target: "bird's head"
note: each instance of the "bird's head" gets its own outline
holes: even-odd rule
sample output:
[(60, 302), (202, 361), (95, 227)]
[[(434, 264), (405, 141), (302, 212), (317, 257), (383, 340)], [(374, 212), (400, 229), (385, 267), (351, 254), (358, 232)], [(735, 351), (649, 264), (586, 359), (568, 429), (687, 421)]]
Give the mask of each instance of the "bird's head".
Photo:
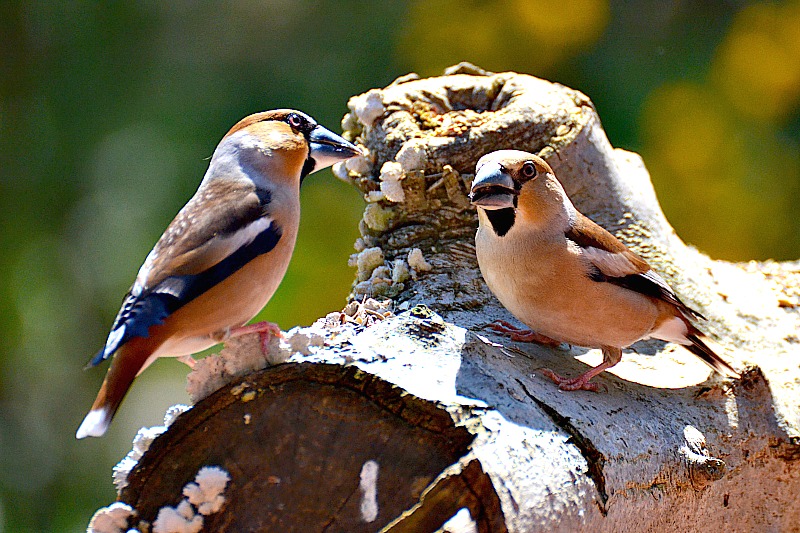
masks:
[(343, 138), (320, 125), (310, 116), (302, 112), (289, 109), (280, 109), (253, 114), (241, 120), (229, 130), (215, 151), (207, 178), (217, 173), (230, 174), (243, 174), (257, 182), (260, 174), (268, 176), (273, 180), (297, 181), (297, 186), (309, 174), (328, 167), (335, 163), (362, 154), (357, 147)]
[(564, 211), (569, 200), (555, 177), (552, 169), (542, 158), (527, 152), (515, 150), (500, 150), (485, 155), (478, 162), (470, 193), (471, 203), (484, 212), (498, 234), (505, 234), (513, 225), (518, 216), (534, 223), (547, 222), (553, 217)]

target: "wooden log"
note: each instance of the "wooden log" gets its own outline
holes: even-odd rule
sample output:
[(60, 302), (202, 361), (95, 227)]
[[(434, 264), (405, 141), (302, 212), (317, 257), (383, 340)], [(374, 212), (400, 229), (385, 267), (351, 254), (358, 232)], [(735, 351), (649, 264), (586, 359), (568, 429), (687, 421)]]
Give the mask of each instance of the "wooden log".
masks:
[[(288, 363), (239, 378), (194, 406), (157, 439), (131, 474), (119, 498), (137, 509), (139, 519), (151, 524), (159, 507), (178, 504), (182, 488), (203, 465), (222, 465), (232, 476), (222, 511), (206, 518), (205, 529), (212, 531), (446, 531), (448, 519), (465, 507), (471, 516), (473, 531), (560, 531), (748, 530), (800, 531), (800, 408), (798, 397), (800, 263), (731, 264), (712, 260), (680, 241), (662, 213), (641, 158), (610, 146), (589, 98), (574, 90), (515, 72), (492, 74), (463, 63), (439, 78), (404, 77), (388, 87), (353, 98), (344, 133), (367, 148), (370, 155), (336, 170), (364, 193), (368, 203), (353, 264), (359, 268), (353, 299), (392, 297), (393, 315), (356, 303), (317, 322), (314, 331), (325, 339), (322, 348), (289, 350)], [(606, 393), (562, 392), (536, 371), (543, 366), (571, 376), (600, 361), (598, 350), (513, 343), (483, 328), (496, 319), (513, 320), (484, 285), (474, 255), (475, 213), (464, 200), (478, 157), (501, 147), (538, 152), (552, 165), (577, 207), (645, 257), (708, 322), (702, 325), (724, 346), (724, 357), (745, 374), (741, 383), (719, 378), (682, 348), (660, 342), (636, 343), (618, 366), (597, 379), (609, 388)], [(256, 342), (226, 348), (220, 357), (253, 359)]]

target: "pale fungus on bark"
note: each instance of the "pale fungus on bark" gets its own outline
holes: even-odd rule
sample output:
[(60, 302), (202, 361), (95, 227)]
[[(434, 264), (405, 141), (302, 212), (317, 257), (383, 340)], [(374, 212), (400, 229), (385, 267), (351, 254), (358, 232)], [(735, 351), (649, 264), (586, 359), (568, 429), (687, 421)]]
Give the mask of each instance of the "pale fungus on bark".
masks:
[(386, 111), (382, 99), (381, 91), (374, 89), (362, 95), (354, 97), (348, 102), (348, 106), (358, 121), (365, 126), (369, 127), (373, 125), (374, 121), (380, 117)]
[[(159, 508), (152, 522), (140, 519), (139, 514), (135, 507), (126, 503), (118, 502), (97, 511), (91, 520), (87, 529), (88, 533), (163, 533), (198, 533), (203, 529), (204, 518), (221, 510), (225, 503), (224, 491), (230, 479), (228, 472), (216, 466), (204, 466), (197, 473), (193, 482), (187, 483), (182, 490), (183, 499), (175, 506), (165, 505)], [(167, 418), (175, 415), (168, 411)], [(117, 487), (120, 491), (125, 487)]]
[(88, 533), (124, 533), (129, 530), (128, 521), (134, 514), (134, 510), (127, 504), (120, 502), (116, 502), (106, 507), (102, 508), (95, 512), (90, 521), (87, 529)]

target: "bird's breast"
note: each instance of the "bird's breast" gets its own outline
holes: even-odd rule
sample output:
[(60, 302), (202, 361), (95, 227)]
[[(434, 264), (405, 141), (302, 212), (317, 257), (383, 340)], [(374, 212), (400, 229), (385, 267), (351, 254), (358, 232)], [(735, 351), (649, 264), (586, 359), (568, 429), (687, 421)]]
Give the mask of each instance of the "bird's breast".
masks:
[(476, 250), (479, 266), (488, 286), (502, 304), (518, 319), (536, 332), (557, 340), (581, 346), (627, 346), (648, 335), (654, 325), (658, 308), (649, 298), (609, 283), (593, 281), (588, 275), (588, 267), (578, 254), (563, 243), (534, 238), (523, 239), (510, 233), (505, 237), (499, 238), (482, 226), (476, 237)]
[(178, 356), (192, 353), (216, 343), (207, 339), (230, 328), (245, 324), (261, 311), (276, 291), (288, 267), (296, 239), (297, 227), (284, 228), (280, 239), (273, 249), (256, 257), (221, 281), (177, 310), (166, 320), (170, 333), (168, 341), (159, 355)]

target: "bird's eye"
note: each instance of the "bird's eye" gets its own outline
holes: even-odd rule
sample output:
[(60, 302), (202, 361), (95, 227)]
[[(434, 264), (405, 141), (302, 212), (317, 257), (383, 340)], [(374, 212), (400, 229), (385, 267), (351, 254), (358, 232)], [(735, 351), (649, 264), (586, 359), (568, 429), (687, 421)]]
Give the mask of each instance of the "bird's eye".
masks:
[(531, 161), (524, 163), (523, 168), (522, 166), (521, 172), (522, 176), (528, 179), (535, 177), (537, 173), (535, 165)]
[(294, 128), (299, 129), (303, 126), (303, 119), (299, 115), (292, 113), (287, 118), (288, 124)]

